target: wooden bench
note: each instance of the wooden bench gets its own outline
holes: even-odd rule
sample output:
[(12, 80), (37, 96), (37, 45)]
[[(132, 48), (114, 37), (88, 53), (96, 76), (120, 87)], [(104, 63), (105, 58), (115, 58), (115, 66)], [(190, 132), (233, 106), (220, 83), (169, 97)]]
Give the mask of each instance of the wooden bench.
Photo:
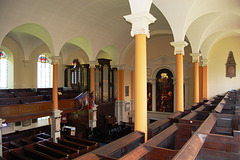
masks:
[(35, 96), (21, 97), (20, 98), (21, 103), (31, 103), (44, 101), (44, 97), (40, 95), (41, 96)]
[(15, 160), (13, 159), (20, 160), (32, 160), (32, 158), (30, 158), (24, 155), (25, 154), (20, 154), (14, 151), (10, 151), (10, 155), (11, 159)]
[(14, 93), (0, 93), (0, 98), (14, 98), (15, 97)]
[(162, 120), (158, 120), (154, 122), (149, 124), (148, 127), (148, 139), (152, 138), (153, 137), (165, 129), (171, 125), (171, 120), (169, 119), (160, 119)]
[(36, 159), (37, 156), (37, 159), (42, 160), (56, 160), (58, 159), (51, 156), (41, 152), (35, 150), (30, 148), (25, 147), (23, 148), (24, 154), (25, 155), (28, 157), (33, 157), (33, 159)]
[(63, 139), (57, 139), (58, 143), (69, 147), (78, 149), (79, 150), (79, 154), (81, 155), (86, 153), (90, 150), (87, 148), (88, 147), (74, 142)]
[(65, 152), (72, 158), (74, 158), (81, 155), (80, 152), (81, 151), (75, 148), (69, 147), (65, 145), (60, 144), (52, 142), (53, 141), (41, 141), (43, 142), (39, 142), (39, 143), (52, 148), (60, 151)]
[(119, 158), (128, 153), (137, 147), (144, 142), (144, 134), (140, 132), (136, 131), (135, 131), (117, 140), (110, 143), (95, 150), (90, 153), (94, 153), (97, 155), (107, 156), (113, 158)]
[(67, 158), (69, 158), (69, 154), (65, 152), (57, 150), (41, 144), (36, 144), (38, 143), (34, 144), (34, 150), (36, 150), (40, 152), (51, 156), (58, 159), (63, 158), (69, 159)]
[(85, 139), (73, 137), (72, 136), (64, 135), (63, 137), (64, 139), (79, 143), (85, 145), (89, 147), (89, 151), (91, 151), (98, 148), (99, 146), (100, 145), (96, 142), (90, 141)]
[(9, 92), (13, 93), (20, 92), (32, 92), (34, 91), (30, 88), (24, 88), (20, 89), (9, 89)]
[(190, 113), (179, 120), (179, 123), (194, 124), (200, 126), (209, 115), (209, 113), (207, 112), (202, 112), (200, 111), (196, 112), (198, 111), (194, 111)]
[(20, 99), (18, 98), (0, 98), (0, 106), (5, 106), (9, 105), (20, 104)]
[(32, 96), (30, 97), (34, 96), (37, 96), (37, 92), (17, 92), (13, 94), (16, 96), (14, 97), (27, 97)]

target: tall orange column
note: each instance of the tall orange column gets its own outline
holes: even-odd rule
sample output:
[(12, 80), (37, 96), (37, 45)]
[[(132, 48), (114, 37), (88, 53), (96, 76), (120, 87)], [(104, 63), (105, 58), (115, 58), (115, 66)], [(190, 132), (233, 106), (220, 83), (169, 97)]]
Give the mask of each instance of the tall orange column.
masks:
[(199, 66), (199, 98), (200, 100), (203, 99), (203, 67), (201, 66)]
[(94, 61), (89, 61), (90, 67), (90, 93), (95, 91), (95, 65), (98, 64)]
[(194, 62), (194, 103), (198, 103), (199, 101), (199, 63), (198, 62)]
[(60, 133), (61, 130), (60, 125), (61, 112), (63, 112), (58, 109), (58, 65), (60, 57), (54, 56), (55, 57), (51, 57), (53, 66), (53, 89), (52, 93), (53, 101), (53, 109), (51, 119), (52, 124), (51, 125), (51, 138), (53, 138), (53, 141), (56, 142), (57, 142), (57, 138), (59, 138), (61, 136)]
[(147, 79), (146, 75), (147, 75), (146, 71), (147, 69), (146, 64), (147, 60), (146, 53), (146, 35), (144, 34), (137, 34), (139, 35), (135, 35), (135, 130), (137, 131), (141, 131), (145, 133), (145, 141), (147, 138)]
[(192, 57), (192, 61), (194, 64), (194, 103), (198, 103), (199, 101), (199, 61), (200, 53), (194, 53), (190, 54)]
[(174, 53), (176, 56), (176, 110), (174, 111), (184, 111), (184, 97), (183, 80), (183, 63), (184, 47), (188, 45), (187, 44), (185, 41), (180, 41), (182, 42), (173, 42), (169, 43), (173, 46), (174, 46)]
[[(156, 18), (154, 18), (147, 10), (138, 13), (132, 12), (133, 14), (125, 16), (124, 17), (128, 22), (132, 23), (132, 25), (131, 36), (135, 36), (135, 66), (134, 95), (135, 99), (134, 104), (135, 110), (134, 123), (134, 127), (135, 131), (140, 131), (144, 133), (145, 135), (145, 141), (147, 141), (147, 75), (146, 71), (147, 69), (146, 42), (146, 37), (150, 37), (149, 31), (149, 27), (148, 29), (149, 24), (155, 22)], [(147, 4), (151, 5), (151, 2)], [(144, 8), (148, 8), (145, 5)]]
[(90, 92), (94, 92), (95, 88), (95, 84), (94, 81), (95, 77), (94, 72), (94, 68), (90, 68), (90, 75), (91, 79), (90, 88)]
[(124, 121), (124, 114), (123, 116), (125, 104), (124, 97), (124, 71), (122, 67), (119, 67), (117, 71), (117, 87), (118, 95), (116, 103), (115, 112), (118, 122)]
[(124, 70), (119, 70), (118, 68), (117, 72), (118, 76), (117, 75), (118, 79), (118, 99), (119, 101), (124, 100)]
[(53, 108), (54, 110), (58, 110), (58, 65), (57, 63), (53, 63), (53, 90), (52, 94), (53, 98)]
[(133, 84), (134, 86), (134, 78), (133, 71), (131, 71), (131, 99), (134, 99), (133, 88), (134, 90)]
[(203, 62), (202, 67), (203, 65), (202, 69), (203, 67), (203, 98), (206, 98), (207, 100), (208, 96), (208, 78), (207, 63), (207, 59), (203, 59), (202, 62)]
[(176, 111), (184, 111), (184, 100), (183, 83), (183, 54), (176, 54)]

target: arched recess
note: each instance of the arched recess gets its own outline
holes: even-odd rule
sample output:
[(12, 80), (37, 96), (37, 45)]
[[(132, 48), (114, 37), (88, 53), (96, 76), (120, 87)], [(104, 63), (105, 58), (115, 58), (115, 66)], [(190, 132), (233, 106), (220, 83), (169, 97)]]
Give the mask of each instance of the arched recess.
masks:
[(92, 58), (92, 50), (91, 45), (89, 41), (86, 37), (80, 36), (79, 37), (75, 37), (66, 42), (61, 49), (60, 53), (63, 59), (63, 64), (69, 65), (72, 64), (73, 59), (75, 59), (77, 58), (81, 64), (85, 64), (89, 62)]
[(112, 66), (115, 64), (113, 59), (112, 55), (102, 50), (100, 50), (96, 57), (96, 61), (99, 59), (107, 59), (111, 60), (110, 63), (111, 67)]
[(96, 57), (96, 60), (100, 58), (110, 59), (111, 61), (110, 63), (112, 66), (116, 64), (115, 63), (117, 59), (117, 51), (116, 47), (112, 45), (107, 45), (109, 46), (106, 46), (100, 50)]
[(9, 37), (15, 40), (21, 47), (23, 49), (24, 57), (25, 60), (29, 60), (29, 56), (30, 57), (33, 50), (39, 46), (43, 45), (41, 44), (46, 44), (48, 47), (50, 51), (50, 53), (54, 54), (54, 48), (52, 39), (48, 31), (42, 26), (38, 24), (32, 23), (26, 23), (28, 24), (23, 24), (12, 29), (6, 36), (7, 37)]
[(10, 49), (4, 46), (1, 46), (0, 51), (4, 51), (4, 53), (5, 53), (7, 57), (8, 63), (7, 68), (8, 66), (7, 71), (8, 73), (7, 74), (8, 78), (7, 76), (7, 88), (14, 88), (14, 60), (13, 55)]

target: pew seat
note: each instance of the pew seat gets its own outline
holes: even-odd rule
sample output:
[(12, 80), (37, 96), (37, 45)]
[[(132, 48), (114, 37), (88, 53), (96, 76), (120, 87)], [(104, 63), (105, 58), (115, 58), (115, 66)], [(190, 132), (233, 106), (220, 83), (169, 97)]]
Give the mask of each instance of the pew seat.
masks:
[(0, 106), (5, 106), (9, 105), (20, 104), (20, 99), (18, 98), (0, 98)]
[(37, 96), (37, 92), (17, 92), (13, 94), (16, 96), (14, 97), (24, 97), (33, 96)]
[(21, 97), (20, 99), (21, 103), (24, 103), (22, 104), (27, 103), (31, 103), (44, 101), (44, 97), (42, 96), (29, 96), (27, 97)]

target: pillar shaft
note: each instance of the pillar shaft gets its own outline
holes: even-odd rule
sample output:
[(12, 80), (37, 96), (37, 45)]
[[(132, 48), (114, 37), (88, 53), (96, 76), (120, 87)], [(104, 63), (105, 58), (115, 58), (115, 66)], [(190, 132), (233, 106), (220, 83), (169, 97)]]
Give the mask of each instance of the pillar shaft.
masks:
[(198, 103), (199, 101), (199, 63), (198, 62), (194, 62), (194, 103)]
[(183, 54), (176, 54), (176, 77), (177, 75), (176, 80), (176, 93), (177, 91), (176, 96), (176, 111), (184, 111), (184, 100), (183, 83)]
[(90, 92), (94, 92), (95, 88), (95, 82), (94, 84), (95, 80), (94, 68), (90, 68), (90, 75), (91, 79), (90, 88)]
[(133, 71), (131, 71), (131, 99), (134, 99), (133, 89), (134, 81)]
[(155, 113), (156, 109), (156, 79), (153, 79), (152, 82), (152, 111), (154, 111)]
[(124, 70), (117, 70), (118, 78), (118, 100), (124, 100)]
[(203, 98), (208, 98), (208, 85), (207, 81), (208, 77), (207, 70), (207, 66), (203, 66)]
[(203, 67), (201, 66), (199, 66), (199, 100), (203, 99)]
[(146, 61), (146, 35), (144, 34), (137, 34), (139, 35), (135, 35), (135, 131), (140, 131), (145, 133), (145, 140), (147, 140), (147, 79), (146, 74), (147, 76), (146, 69)]
[(53, 96), (52, 94), (53, 98), (53, 109), (56, 110), (58, 109), (58, 64), (53, 64), (53, 94), (52, 92)]
[(59, 57), (52, 57), (53, 63), (53, 91), (52, 95), (53, 99), (53, 109), (51, 117), (51, 123), (52, 121), (51, 128), (51, 138), (53, 138), (53, 141), (56, 142), (57, 142), (57, 137), (58, 139), (61, 135), (60, 136), (61, 127), (60, 129), (61, 116), (61, 112), (63, 111), (58, 110), (58, 69)]

